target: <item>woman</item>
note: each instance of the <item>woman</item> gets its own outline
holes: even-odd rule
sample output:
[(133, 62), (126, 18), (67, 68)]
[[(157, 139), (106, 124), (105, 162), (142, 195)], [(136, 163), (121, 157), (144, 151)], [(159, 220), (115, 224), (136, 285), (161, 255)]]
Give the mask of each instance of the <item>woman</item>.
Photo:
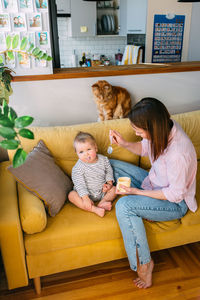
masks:
[(188, 208), (195, 213), (197, 206), (195, 198), (196, 182), (197, 160), (195, 149), (192, 143), (180, 126), (174, 121), (170, 119), (170, 115), (166, 108), (159, 100), (152, 98), (144, 98), (133, 107), (129, 115), (131, 125), (137, 136), (143, 139), (139, 142), (133, 143), (125, 141), (118, 131), (111, 131), (114, 143), (138, 155), (145, 156), (149, 156), (151, 163), (151, 168), (149, 172), (138, 167), (125, 162), (115, 160), (111, 160), (116, 182), (119, 177), (127, 176), (131, 178), (131, 187), (129, 188), (122, 186), (126, 192), (122, 193), (117, 191), (118, 194), (126, 194), (116, 203), (116, 213), (122, 234), (131, 269), (137, 271), (138, 277), (133, 281), (138, 288), (149, 288), (152, 284), (152, 273), (154, 265), (150, 252), (146, 236), (145, 228), (142, 219), (147, 219), (153, 221), (167, 221), (182, 218), (186, 213)]

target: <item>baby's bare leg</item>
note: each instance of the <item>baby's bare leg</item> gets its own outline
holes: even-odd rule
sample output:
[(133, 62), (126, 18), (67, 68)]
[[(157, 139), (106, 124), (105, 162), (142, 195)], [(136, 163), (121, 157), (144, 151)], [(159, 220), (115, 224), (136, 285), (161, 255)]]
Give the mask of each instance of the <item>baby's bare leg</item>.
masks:
[(91, 205), (90, 207), (86, 207), (83, 200), (78, 194), (76, 191), (71, 191), (68, 196), (69, 201), (75, 205), (76, 206), (86, 211), (89, 211), (97, 214), (98, 216), (103, 217), (105, 214), (105, 209), (100, 207), (96, 207), (92, 201), (91, 200)]
[(112, 208), (112, 202), (116, 197), (117, 196), (115, 192), (116, 188), (114, 185), (105, 195), (100, 202), (99, 201), (98, 207), (104, 208), (106, 210), (110, 211)]

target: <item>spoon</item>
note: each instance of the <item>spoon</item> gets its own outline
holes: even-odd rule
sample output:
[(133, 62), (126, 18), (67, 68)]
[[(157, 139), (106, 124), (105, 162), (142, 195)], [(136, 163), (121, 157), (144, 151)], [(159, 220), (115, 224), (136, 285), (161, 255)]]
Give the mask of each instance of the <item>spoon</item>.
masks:
[(110, 154), (113, 152), (112, 142), (113, 138), (110, 134), (111, 133), (111, 129), (109, 133), (110, 142), (110, 145), (107, 150), (107, 153)]

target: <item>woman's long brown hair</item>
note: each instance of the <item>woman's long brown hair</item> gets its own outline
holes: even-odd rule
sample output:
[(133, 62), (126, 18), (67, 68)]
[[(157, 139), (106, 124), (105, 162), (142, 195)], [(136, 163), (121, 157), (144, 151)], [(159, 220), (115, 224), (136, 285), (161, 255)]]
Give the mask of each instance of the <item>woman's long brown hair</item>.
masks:
[(151, 148), (152, 157), (154, 161), (162, 154), (167, 147), (169, 142), (169, 137), (171, 129), (173, 125), (173, 121), (170, 119), (170, 115), (167, 109), (163, 103), (158, 100), (154, 98), (144, 98), (136, 104), (132, 109), (128, 116), (130, 121), (137, 127), (142, 129), (148, 132), (150, 138)]

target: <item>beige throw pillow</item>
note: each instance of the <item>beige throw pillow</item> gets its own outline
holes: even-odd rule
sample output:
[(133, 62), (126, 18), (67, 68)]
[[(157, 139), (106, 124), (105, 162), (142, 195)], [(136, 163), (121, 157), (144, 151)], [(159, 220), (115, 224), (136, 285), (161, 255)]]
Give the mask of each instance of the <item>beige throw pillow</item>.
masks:
[(41, 139), (38, 144), (28, 155), (26, 160), (24, 164), (16, 168), (11, 167), (13, 166), (8, 167), (8, 170), (13, 174), (16, 179), (20, 183), (31, 192), (42, 200), (43, 200), (49, 212), (50, 216), (55, 216), (60, 210), (64, 204), (67, 198), (68, 194), (72, 189), (73, 185), (71, 180), (54, 161), (54, 159), (45, 144)]

